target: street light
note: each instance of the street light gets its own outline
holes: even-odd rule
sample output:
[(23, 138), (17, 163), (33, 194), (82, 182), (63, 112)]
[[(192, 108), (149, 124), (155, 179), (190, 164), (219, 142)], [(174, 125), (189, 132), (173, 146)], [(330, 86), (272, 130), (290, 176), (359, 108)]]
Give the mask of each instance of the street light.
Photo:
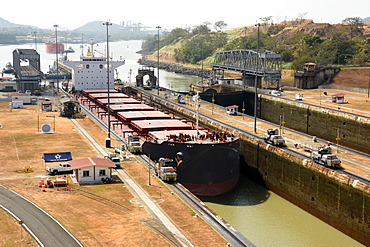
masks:
[(262, 27), (262, 25), (260, 25), (259, 23), (255, 25), (257, 28), (257, 46), (256, 63), (255, 80), (255, 90), (254, 107), (254, 132), (257, 133), (257, 98), (258, 96), (257, 91), (258, 77), (257, 72), (258, 74), (259, 56), (259, 27)]
[(109, 148), (111, 147), (110, 142), (110, 133), (111, 135), (110, 126), (110, 82), (109, 80), (110, 76), (109, 51), (109, 42), (108, 27), (113, 24), (109, 22), (106, 22), (102, 24), (106, 26), (106, 34), (107, 50), (106, 48), (107, 53), (106, 57), (107, 65), (107, 81), (108, 97), (108, 101), (107, 105), (108, 109), (108, 137), (106, 141), (106, 147)]
[[(247, 88), (246, 87), (245, 83), (246, 77), (246, 58), (244, 58), (243, 67), (243, 89)], [(246, 35), (246, 31), (248, 28), (249, 27), (244, 27), (244, 31), (245, 45), (244, 49), (246, 50), (247, 48)], [(242, 53), (243, 55), (243, 52)], [(244, 107), (243, 108), (244, 110)]]
[(37, 36), (37, 31), (34, 31), (35, 47), (35, 50), (37, 50), (37, 39), (36, 34)]
[(159, 96), (159, 53), (160, 45), (159, 41), (160, 43), (159, 36), (159, 31), (161, 27), (160, 26), (156, 26), (156, 27), (158, 31), (157, 35), (158, 41), (158, 49), (157, 53), (158, 51), (157, 64), (157, 87), (158, 91), (157, 92)]
[(201, 82), (203, 85), (204, 75), (204, 62), (203, 64), (204, 56), (203, 46), (204, 38), (204, 34), (202, 34), (201, 47), (201, 60), (202, 58), (201, 67), (201, 80), (202, 78)]
[(56, 23), (54, 26), (55, 30), (56, 42), (55, 40), (56, 56), (56, 72), (57, 88), (57, 92), (59, 92), (59, 81), (58, 76), (59, 78), (58, 63), (58, 51), (59, 53), (57, 38), (58, 37), (57, 34), (57, 28), (59, 27)]

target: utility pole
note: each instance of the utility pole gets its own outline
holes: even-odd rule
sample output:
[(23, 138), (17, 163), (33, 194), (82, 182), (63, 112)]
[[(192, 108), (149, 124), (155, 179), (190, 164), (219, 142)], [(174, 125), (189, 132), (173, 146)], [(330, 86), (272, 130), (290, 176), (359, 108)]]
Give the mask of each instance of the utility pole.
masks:
[(58, 55), (59, 51), (58, 46), (58, 42), (57, 37), (58, 39), (57, 33), (57, 29), (59, 26), (55, 24), (54, 26), (55, 28), (55, 33), (56, 39), (55, 43), (56, 53), (56, 72), (57, 88), (57, 92), (59, 92), (59, 75), (58, 60)]
[(259, 27), (261, 26), (259, 23), (255, 25), (257, 28), (257, 42), (256, 59), (256, 63), (255, 80), (255, 90), (254, 107), (254, 133), (257, 133), (257, 104), (258, 94), (257, 90), (258, 84), (258, 75), (259, 57)]
[(157, 93), (159, 96), (159, 54), (160, 46), (159, 31), (161, 27), (160, 26), (156, 26), (157, 30), (158, 30), (157, 35), (158, 41), (157, 62)]
[(110, 83), (109, 79), (110, 77), (110, 73), (109, 54), (109, 42), (108, 27), (113, 24), (109, 22), (106, 22), (102, 24), (106, 26), (106, 37), (107, 47), (106, 51), (107, 51), (106, 57), (107, 67), (107, 80), (108, 98), (108, 105), (107, 103), (108, 111), (108, 137), (106, 141), (106, 147), (109, 148), (111, 147), (110, 142), (110, 137), (111, 133), (110, 128), (110, 90)]

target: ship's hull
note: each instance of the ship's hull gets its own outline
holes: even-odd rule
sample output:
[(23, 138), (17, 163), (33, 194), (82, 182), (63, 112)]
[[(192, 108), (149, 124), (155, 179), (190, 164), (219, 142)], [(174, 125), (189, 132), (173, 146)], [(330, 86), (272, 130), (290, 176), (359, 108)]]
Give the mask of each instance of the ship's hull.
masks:
[(223, 143), (195, 144), (171, 142), (164, 142), (160, 144), (156, 143), (146, 142), (142, 145), (143, 152), (153, 160), (157, 160), (161, 157), (174, 159), (177, 153), (181, 152), (184, 160), (177, 168), (178, 177), (178, 181), (194, 194), (204, 196), (216, 196), (225, 193), (233, 188), (238, 183), (240, 172), (240, 165), (239, 148), (240, 142), (238, 138), (233, 141)]
[(59, 54), (64, 52), (64, 45), (60, 43), (57, 44), (53, 43), (46, 43), (46, 52), (49, 53), (55, 54), (57, 53)]

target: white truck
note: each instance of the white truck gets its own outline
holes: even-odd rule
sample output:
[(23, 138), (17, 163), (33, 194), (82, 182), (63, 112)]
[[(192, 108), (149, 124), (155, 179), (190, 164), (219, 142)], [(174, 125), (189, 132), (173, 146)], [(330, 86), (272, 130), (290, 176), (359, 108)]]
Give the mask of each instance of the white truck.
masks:
[(46, 167), (46, 171), (52, 174), (62, 173), (65, 172), (71, 172), (73, 170), (69, 163), (61, 163), (57, 166), (48, 166)]
[(161, 180), (169, 182), (174, 182), (177, 180), (177, 176), (176, 169), (177, 168), (173, 167), (173, 159), (165, 158), (159, 158), (158, 162), (155, 165), (155, 173)]
[(319, 164), (323, 165), (327, 167), (336, 168), (340, 168), (341, 166), (341, 162), (339, 158), (336, 155), (332, 154), (331, 148), (330, 146), (326, 146), (324, 147), (319, 147), (317, 151), (313, 151), (311, 154), (311, 159), (315, 162)]
[(285, 141), (283, 137), (280, 134), (279, 136), (278, 129), (276, 128), (272, 129), (268, 129), (264, 135), (263, 137), (265, 142), (268, 143), (272, 144), (272, 145), (281, 147), (285, 145)]
[(140, 141), (140, 137), (138, 136), (131, 135), (127, 137), (126, 150), (127, 150), (132, 153), (141, 153), (142, 151), (142, 149)]
[(119, 169), (120, 165), (121, 160), (119, 156), (118, 158), (116, 153), (108, 153), (108, 156), (106, 156), (103, 158), (109, 159), (113, 162), (117, 169), (118, 167)]

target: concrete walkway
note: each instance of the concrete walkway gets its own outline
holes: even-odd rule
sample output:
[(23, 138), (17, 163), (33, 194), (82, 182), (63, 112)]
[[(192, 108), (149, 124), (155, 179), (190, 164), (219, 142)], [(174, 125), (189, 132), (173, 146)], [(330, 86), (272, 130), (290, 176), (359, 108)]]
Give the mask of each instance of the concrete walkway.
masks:
[(173, 235), (181, 244), (183, 246), (194, 246), (188, 239), (172, 222), (166, 215), (159, 206), (155, 203), (153, 201), (150, 197), (123, 169), (116, 169), (115, 171), (120, 179), (127, 185), (131, 192), (137, 195), (141, 199), (143, 204), (147, 207), (147, 209), (150, 213), (158, 218), (163, 224)]

